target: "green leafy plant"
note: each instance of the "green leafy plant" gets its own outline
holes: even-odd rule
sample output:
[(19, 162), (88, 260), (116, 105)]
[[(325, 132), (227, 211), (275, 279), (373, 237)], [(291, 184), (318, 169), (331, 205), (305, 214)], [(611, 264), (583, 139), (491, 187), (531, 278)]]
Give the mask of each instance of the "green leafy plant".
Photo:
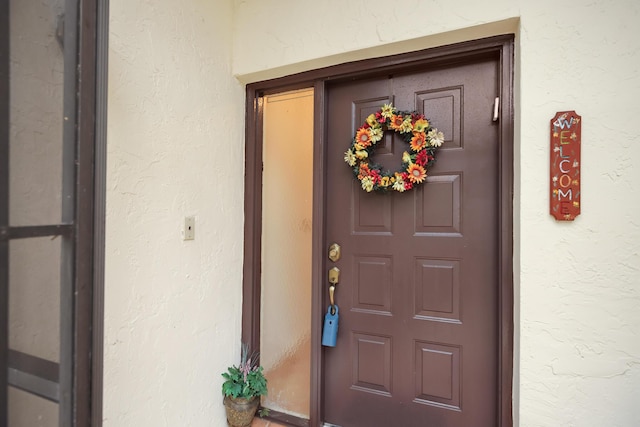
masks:
[(234, 398), (242, 398), (250, 400), (255, 397), (258, 397), (267, 394), (267, 381), (263, 372), (263, 367), (257, 364), (257, 353), (249, 353), (248, 345), (243, 344), (242, 348), (240, 365), (234, 365), (228, 368), (228, 371), (222, 374), (225, 381), (222, 386), (222, 391), (224, 395)]

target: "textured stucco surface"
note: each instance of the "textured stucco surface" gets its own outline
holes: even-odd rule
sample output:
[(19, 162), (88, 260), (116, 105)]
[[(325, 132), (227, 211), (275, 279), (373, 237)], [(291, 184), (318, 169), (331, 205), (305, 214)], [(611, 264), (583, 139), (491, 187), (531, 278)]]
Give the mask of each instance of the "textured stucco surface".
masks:
[[(243, 210), (243, 141), (244, 91), (231, 74), (231, 3), (222, 1), (110, 1), (110, 33), (105, 305), (104, 404), (104, 427), (145, 426), (201, 426), (222, 425), (221, 370), (239, 358), (240, 338)], [(181, 232), (184, 216), (196, 216), (196, 240), (183, 242)]]
[[(640, 425), (640, 408), (635, 397), (640, 386), (640, 192), (638, 162), (640, 155), (637, 95), (640, 91), (640, 4), (633, 1), (568, 1), (491, 0), (412, 1), (396, 4), (380, 1), (340, 1), (260, 0), (163, 2), (111, 0), (111, 11), (105, 363), (105, 426), (223, 425), (224, 416), (219, 397), (219, 370), (237, 357), (240, 329), (242, 237), (243, 92), (234, 75), (243, 83), (343, 61), (427, 47), (509, 30), (516, 33), (515, 273), (516, 310), (515, 425), (530, 427), (565, 426), (588, 427)], [(573, 223), (557, 223), (548, 213), (548, 120), (562, 110), (576, 110), (582, 117), (582, 215)], [(197, 240), (182, 243), (179, 232), (184, 215), (197, 215)]]
[[(426, 48), (431, 46), (490, 35), (497, 28), (506, 29), (508, 25), (494, 23), (518, 16), (519, 4), (527, 1), (499, 0), (480, 2), (469, 0), (444, 1), (440, 0), (427, 1), (415, 0), (395, 3), (379, 0), (352, 0), (348, 1), (332, 0), (319, 1), (303, 0), (236, 0), (236, 28), (234, 34), (234, 73), (244, 81), (263, 80), (265, 76), (274, 77), (272, 69), (279, 74), (301, 71), (305, 68), (325, 66), (352, 60)], [(474, 28), (490, 22), (492, 30)]]

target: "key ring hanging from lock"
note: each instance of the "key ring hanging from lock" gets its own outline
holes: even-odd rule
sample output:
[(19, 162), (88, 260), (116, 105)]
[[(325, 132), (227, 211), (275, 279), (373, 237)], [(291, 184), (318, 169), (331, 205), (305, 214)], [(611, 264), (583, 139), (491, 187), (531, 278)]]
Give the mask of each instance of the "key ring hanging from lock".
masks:
[(331, 315), (335, 315), (336, 311), (335, 306), (336, 308), (334, 296), (336, 287), (339, 281), (340, 270), (336, 267), (334, 267), (329, 270), (328, 275), (328, 280), (330, 284), (329, 289), (329, 294), (331, 310)]

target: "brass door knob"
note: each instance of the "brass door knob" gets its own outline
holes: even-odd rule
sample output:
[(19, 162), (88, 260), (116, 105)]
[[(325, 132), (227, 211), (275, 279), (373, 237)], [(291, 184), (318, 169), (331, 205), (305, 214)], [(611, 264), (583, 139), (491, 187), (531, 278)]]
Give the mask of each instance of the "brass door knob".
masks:
[(341, 250), (340, 246), (336, 243), (333, 243), (330, 247), (328, 256), (331, 261), (335, 262), (339, 260), (340, 258)]

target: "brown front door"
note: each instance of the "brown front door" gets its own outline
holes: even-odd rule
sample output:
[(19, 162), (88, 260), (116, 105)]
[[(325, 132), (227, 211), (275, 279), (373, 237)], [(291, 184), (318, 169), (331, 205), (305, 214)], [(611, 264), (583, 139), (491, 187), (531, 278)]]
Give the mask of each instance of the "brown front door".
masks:
[[(499, 225), (499, 127), (492, 119), (492, 106), (500, 88), (500, 60), (492, 58), (476, 59), (469, 62), (365, 80), (331, 84), (327, 88), (326, 248), (337, 242), (343, 250), (338, 262), (326, 261), (325, 268), (340, 267), (341, 273), (335, 296), (340, 314), (337, 347), (323, 347), (323, 418), (326, 423), (343, 427), (412, 426), (447, 427), (498, 426), (499, 370)], [(422, 112), (446, 137), (426, 184), (405, 193), (376, 194), (363, 192), (342, 157), (357, 129), (369, 114), (391, 101), (399, 110)], [(375, 153), (375, 160), (391, 169), (397, 169), (407, 145), (389, 131)]]

